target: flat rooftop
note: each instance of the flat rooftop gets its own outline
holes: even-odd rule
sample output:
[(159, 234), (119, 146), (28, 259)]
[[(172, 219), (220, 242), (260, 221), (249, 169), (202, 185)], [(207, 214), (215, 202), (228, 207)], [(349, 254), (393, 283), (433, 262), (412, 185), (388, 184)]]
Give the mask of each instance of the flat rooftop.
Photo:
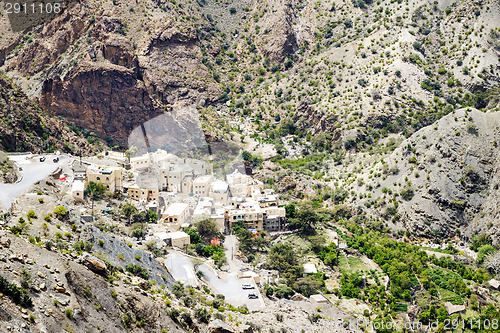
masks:
[(173, 203), (165, 210), (164, 214), (171, 216), (175, 215), (179, 215), (183, 213), (189, 206), (188, 204), (184, 203)]

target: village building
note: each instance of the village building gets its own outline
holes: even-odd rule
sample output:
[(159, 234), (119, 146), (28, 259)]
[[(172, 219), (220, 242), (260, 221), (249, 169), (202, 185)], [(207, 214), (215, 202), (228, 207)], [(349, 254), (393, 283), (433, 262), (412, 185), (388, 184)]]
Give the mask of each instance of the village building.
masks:
[(239, 223), (243, 223), (244, 226), (249, 229), (263, 230), (263, 213), (262, 209), (257, 203), (253, 202), (244, 202), (235, 209), (226, 209), (225, 213), (225, 217), (228, 222), (230, 228), (232, 229), (235, 224)]
[(161, 214), (161, 218), (165, 223), (169, 223), (174, 229), (178, 230), (182, 224), (186, 223), (190, 216), (189, 205), (185, 203), (171, 203)]
[(84, 190), (85, 186), (83, 181), (81, 180), (75, 180), (72, 185), (72, 189), (71, 190), (72, 196), (75, 201), (84, 201)]
[(207, 197), (209, 196), (210, 188), (212, 180), (212, 176), (206, 175), (205, 176), (201, 176), (196, 178), (193, 183), (193, 194), (197, 195), (200, 197)]
[(225, 182), (220, 180), (216, 180), (211, 183), (211, 187), (209, 195), (209, 197), (214, 199), (214, 201), (218, 202), (225, 206), (228, 205), (229, 193), (230, 195), (229, 189), (229, 185)]
[(186, 233), (182, 231), (178, 231), (174, 232), (158, 232), (154, 234), (154, 237), (159, 239), (164, 242), (165, 246), (176, 247), (181, 249), (185, 246), (190, 244), (190, 236)]
[(88, 182), (92, 181), (93, 182), (102, 184), (106, 186), (107, 190), (113, 193), (119, 191), (123, 191), (123, 169), (119, 167), (102, 167), (92, 166), (87, 169), (87, 180)]

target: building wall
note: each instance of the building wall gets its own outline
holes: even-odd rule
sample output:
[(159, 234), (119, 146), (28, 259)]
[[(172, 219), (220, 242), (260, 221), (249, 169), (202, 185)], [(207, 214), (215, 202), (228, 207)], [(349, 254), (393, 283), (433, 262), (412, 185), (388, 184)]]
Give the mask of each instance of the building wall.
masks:
[(189, 245), (190, 243), (190, 239), (189, 234), (187, 237), (177, 238), (175, 238), (171, 239), (171, 246), (175, 247), (182, 248), (186, 245)]
[(189, 216), (189, 208), (187, 207), (181, 214), (171, 215), (166, 214), (162, 214), (161, 216), (164, 220), (165, 223), (169, 223), (180, 224), (178, 225), (185, 223)]
[(223, 204), (225, 207), (228, 203), (228, 194), (227, 192), (223, 193), (211, 192), (209, 193), (209, 197), (214, 199), (215, 202), (219, 202)]
[(241, 210), (233, 210), (228, 212), (229, 222), (231, 228), (237, 223), (241, 221), (245, 224), (247, 228), (254, 228), (258, 230), (263, 230), (263, 215), (261, 211), (250, 211), (246, 212)]
[(72, 195), (74, 199), (74, 200), (79, 201), (84, 201), (84, 191), (74, 191), (73, 190)]
[(111, 170), (113, 171), (109, 174), (105, 174), (90, 172), (87, 173), (87, 181), (91, 181), (105, 185), (110, 192), (123, 191), (123, 174), (121, 168)]
[(130, 162), (132, 169), (136, 170), (144, 168), (150, 167), (150, 161), (149, 156), (145, 155), (140, 157), (132, 158)]
[(116, 190), (116, 185), (115, 178), (112, 174), (108, 175), (104, 175), (95, 173), (89, 173), (87, 177), (88, 181), (90, 182), (90, 181), (98, 183), (105, 185), (110, 192), (115, 192)]

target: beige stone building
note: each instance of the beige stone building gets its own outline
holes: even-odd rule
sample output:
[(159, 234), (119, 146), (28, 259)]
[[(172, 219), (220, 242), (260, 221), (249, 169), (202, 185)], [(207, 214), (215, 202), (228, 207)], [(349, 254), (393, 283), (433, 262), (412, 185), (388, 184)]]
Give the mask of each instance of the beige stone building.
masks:
[(253, 202), (245, 202), (235, 209), (227, 209), (225, 213), (225, 217), (229, 223), (229, 227), (232, 228), (235, 224), (242, 221), (247, 228), (253, 228), (257, 230), (263, 230), (263, 225), (264, 215), (261, 207), (257, 203)]
[(188, 220), (190, 216), (189, 205), (185, 203), (172, 203), (161, 213), (161, 217), (165, 223), (169, 223), (174, 224), (173, 227), (178, 230), (182, 224), (183, 224)]
[(99, 183), (105, 185), (108, 191), (113, 192), (123, 191), (123, 173), (122, 168), (118, 167), (89, 167), (87, 170), (87, 182), (93, 181), (91, 182)]
[(156, 237), (160, 239), (164, 242), (166, 246), (176, 247), (182, 249), (185, 245), (189, 245), (190, 243), (190, 236), (186, 233), (182, 231), (178, 231), (174, 232), (159, 232), (155, 234), (155, 238)]
[(75, 180), (72, 185), (72, 191), (71, 189), (72, 196), (75, 201), (84, 201), (84, 189), (85, 185), (84, 185), (83, 181), (79, 180)]
[(205, 176), (201, 176), (196, 178), (193, 183), (193, 194), (197, 195), (201, 197), (207, 197), (209, 196), (210, 188), (211, 188), (212, 176), (206, 175)]
[(225, 206), (229, 205), (228, 204), (229, 194), (229, 187), (227, 183), (223, 181), (219, 180), (216, 180), (211, 183), (211, 187), (209, 195), (209, 197), (214, 199), (214, 201), (218, 202)]

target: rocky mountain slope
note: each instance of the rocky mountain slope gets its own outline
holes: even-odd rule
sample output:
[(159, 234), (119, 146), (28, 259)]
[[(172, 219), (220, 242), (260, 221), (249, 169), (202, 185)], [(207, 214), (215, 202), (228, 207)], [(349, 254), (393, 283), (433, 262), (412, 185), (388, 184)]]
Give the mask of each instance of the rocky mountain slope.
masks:
[(37, 152), (41, 150), (46, 151), (53, 151), (58, 150), (75, 153), (82, 152), (89, 152), (91, 149), (89, 143), (70, 129), (64, 122), (47, 114), (37, 105), (28, 99), (22, 90), (18, 87), (8, 78), (0, 76), (0, 117), (2, 120), (0, 123), (0, 149), (6, 151), (30, 151)]
[[(1, 70), (45, 109), (74, 123), (79, 127), (125, 149), (128, 136), (141, 124), (162, 114), (186, 106), (194, 106), (199, 113), (205, 137), (213, 141), (238, 143), (255, 155), (248, 163), (259, 169), (259, 153), (269, 159), (256, 174), (294, 198), (328, 198), (323, 206), (341, 203), (362, 204), (369, 210), (387, 208), (381, 214), (396, 227), (431, 237), (483, 230), (496, 230), (492, 211), (496, 211), (496, 146), (490, 151), (497, 133), (474, 108), (486, 113), (499, 110), (500, 7), (498, 1), (416, 1), (321, 0), (253, 1), (139, 2), (120, 0), (102, 3), (81, 0), (68, 7), (50, 22), (21, 33), (11, 30), (6, 16), (0, 19)], [(382, 176), (390, 180), (378, 187), (371, 164), (391, 161), (404, 153), (403, 160), (414, 156), (411, 161), (399, 161)], [(454, 120), (463, 108), (471, 108), (472, 120), (454, 125), (433, 124), (440, 119)], [(398, 193), (391, 203), (373, 202), (383, 187), (386, 200)], [(437, 162), (419, 160), (430, 148)], [(352, 172), (364, 175), (347, 191), (341, 187), (355, 181)], [(343, 194), (330, 199), (328, 191)], [(424, 139), (417, 132), (426, 126)]]
[[(498, 5), (495, 1), (429, 4), (421, 1), (366, 2), (332, 1), (309, 2), (301, 1), (229, 2), (225, 4), (209, 0), (201, 0), (193, 4), (119, 1), (103, 3), (78, 2), (51, 21), (22, 35), (8, 30), (0, 40), (5, 59), (4, 69), (27, 93), (56, 114), (67, 118), (103, 137), (110, 136), (123, 142), (132, 129), (140, 123), (166, 111), (186, 105), (198, 105), (207, 122), (207, 132), (228, 139), (237, 125), (216, 126), (212, 118), (220, 118), (220, 112), (236, 119), (251, 114), (260, 120), (252, 128), (273, 140), (272, 129), (290, 132), (287, 121), (295, 121), (298, 133), (310, 134), (338, 132), (346, 141), (353, 138), (363, 141), (363, 136), (351, 130), (358, 128), (373, 127), (391, 132), (410, 132), (432, 122), (457, 106), (487, 107), (490, 100), (483, 93), (498, 84), (498, 35), (495, 23), (500, 17)], [(5, 17), (2, 24), (8, 26)]]
[(355, 203), (364, 207), (387, 224), (420, 236), (439, 239), (444, 237), (463, 236), (470, 239), (472, 235), (487, 233), (496, 234), (495, 241), (499, 240), (497, 228), (498, 209), (494, 208), (498, 197), (498, 178), (500, 126), (500, 113), (484, 113), (474, 109), (459, 109), (444, 117), (435, 123), (418, 131), (399, 145), (391, 154), (377, 163), (369, 164), (360, 172), (355, 170), (342, 181), (348, 189), (363, 194), (353, 199)]

